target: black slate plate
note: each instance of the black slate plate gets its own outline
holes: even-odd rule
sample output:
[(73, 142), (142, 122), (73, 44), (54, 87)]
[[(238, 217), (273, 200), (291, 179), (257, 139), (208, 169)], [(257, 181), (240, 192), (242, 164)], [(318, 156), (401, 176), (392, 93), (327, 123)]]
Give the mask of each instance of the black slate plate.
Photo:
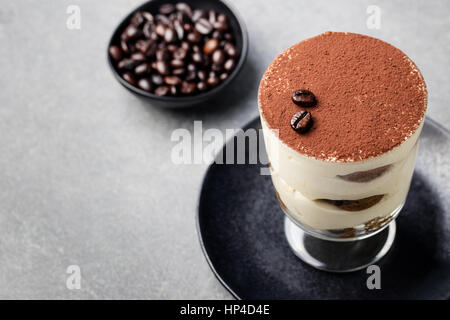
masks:
[[(221, 283), (238, 299), (450, 299), (450, 133), (433, 121), (427, 119), (424, 125), (416, 168), (406, 204), (397, 221), (397, 235), (393, 246), (390, 251), (378, 264), (381, 270), (381, 290), (367, 290), (366, 282), (369, 275), (365, 270), (344, 274), (335, 274), (317, 270), (307, 265), (297, 258), (291, 250), (284, 235), (283, 222), (284, 215), (279, 207), (269, 176), (260, 175), (261, 165), (238, 164), (230, 165), (212, 164), (205, 176), (199, 202), (198, 228), (201, 245), (210, 266)], [(256, 119), (244, 128), (260, 128), (260, 119)]]

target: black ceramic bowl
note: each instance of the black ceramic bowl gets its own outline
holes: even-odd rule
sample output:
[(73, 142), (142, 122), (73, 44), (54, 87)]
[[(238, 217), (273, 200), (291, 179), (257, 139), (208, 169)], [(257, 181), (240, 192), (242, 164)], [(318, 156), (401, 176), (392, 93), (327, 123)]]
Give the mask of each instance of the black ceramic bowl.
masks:
[[(115, 30), (109, 42), (107, 50), (107, 57), (109, 65), (115, 77), (125, 88), (138, 95), (149, 99), (153, 103), (162, 107), (174, 108), (187, 107), (198, 104), (218, 95), (228, 84), (234, 80), (242, 68), (247, 56), (248, 46), (248, 37), (245, 25), (238, 13), (222, 0), (186, 0), (182, 1), (178, 0), (152, 0), (143, 4), (128, 14), (122, 21)], [(187, 2), (193, 9), (214, 10), (227, 15), (230, 29), (235, 39), (235, 45), (240, 54), (236, 66), (227, 78), (215, 87), (207, 91), (187, 96), (159, 96), (143, 90), (130, 84), (122, 78), (117, 68), (108, 51), (110, 45), (118, 45), (120, 41), (120, 35), (129, 23), (131, 16), (138, 11), (147, 11), (153, 14), (157, 13), (160, 6), (167, 3), (176, 3), (179, 2)]]

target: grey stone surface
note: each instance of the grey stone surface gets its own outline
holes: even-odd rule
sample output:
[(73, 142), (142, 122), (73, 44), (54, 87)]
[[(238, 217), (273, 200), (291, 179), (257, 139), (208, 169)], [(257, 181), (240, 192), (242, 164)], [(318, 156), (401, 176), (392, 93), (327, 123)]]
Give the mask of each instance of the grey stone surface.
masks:
[[(106, 64), (106, 45), (112, 31), (124, 15), (142, 1), (70, 0), (59, 1), (53, 0), (31, 1), (2, 1), (0, 9), (0, 213), (0, 298), (75, 298), (201, 299), (232, 298), (215, 278), (202, 255), (195, 228), (196, 207), (202, 178), (207, 165), (174, 165), (171, 161), (171, 132), (177, 128), (192, 129), (194, 120), (202, 120), (204, 128), (238, 128), (257, 115), (255, 98), (258, 80), (265, 68), (279, 51), (300, 40), (328, 30), (360, 32), (381, 38), (399, 47), (417, 63), (427, 81), (429, 92), (429, 115), (449, 128), (450, 117), (446, 104), (450, 99), (448, 66), (450, 62), (450, 4), (446, 1), (257, 1), (243, 0), (234, 2), (247, 24), (250, 37), (249, 59), (242, 73), (225, 94), (202, 108), (182, 111), (158, 109), (130, 94), (116, 82)], [(73, 264), (79, 265), (82, 273), (82, 289), (70, 291), (66, 287), (66, 268)], [(379, 5), (382, 11), (381, 30), (369, 30), (366, 26), (366, 7), (371, 4)], [(68, 30), (66, 9), (71, 3), (81, 7), (81, 30)]]

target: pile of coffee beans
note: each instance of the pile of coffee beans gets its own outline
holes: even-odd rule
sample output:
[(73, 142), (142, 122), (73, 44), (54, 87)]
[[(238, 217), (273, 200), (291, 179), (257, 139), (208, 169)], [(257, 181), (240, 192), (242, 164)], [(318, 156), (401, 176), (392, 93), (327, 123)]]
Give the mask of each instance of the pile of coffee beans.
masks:
[(224, 14), (211, 10), (207, 11), (199, 9), (194, 10), (186, 3), (168, 4), (161, 5), (157, 14), (141, 11), (136, 12), (131, 18), (129, 24), (121, 34), (120, 42), (108, 48), (112, 59), (123, 78), (132, 85), (160, 96), (176, 96), (191, 95), (204, 92), (215, 87), (229, 76), (235, 67), (239, 57), (239, 53), (235, 45), (234, 37), (229, 27), (228, 17)]

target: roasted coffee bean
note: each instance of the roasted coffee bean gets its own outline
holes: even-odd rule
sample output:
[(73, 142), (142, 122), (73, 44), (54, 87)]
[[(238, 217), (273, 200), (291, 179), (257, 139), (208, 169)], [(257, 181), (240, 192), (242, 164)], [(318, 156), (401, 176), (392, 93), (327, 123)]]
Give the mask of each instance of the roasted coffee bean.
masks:
[(204, 17), (205, 15), (205, 11), (201, 10), (202, 9), (198, 9), (193, 11), (191, 19), (193, 22), (197, 22), (199, 19)]
[(212, 38), (219, 40), (222, 38), (222, 34), (219, 30), (215, 30), (212, 34)]
[(186, 81), (192, 81), (196, 79), (196, 75), (195, 71), (188, 71), (188, 72), (185, 78)]
[(226, 54), (230, 57), (236, 57), (238, 54), (238, 52), (235, 46), (229, 42), (226, 42), (225, 46), (224, 44), (224, 50)]
[(159, 61), (156, 61), (156, 70), (162, 75), (168, 75), (169, 73), (169, 68), (168, 64), (165, 61), (161, 60), (157, 60)]
[(197, 77), (200, 79), (198, 80), (205, 81), (207, 77), (207, 76), (206, 72), (202, 70), (200, 70), (199, 72), (198, 70)]
[(203, 62), (203, 58), (201, 54), (197, 52), (194, 52), (191, 56), (192, 61), (195, 63), (199, 64)]
[(196, 64), (190, 63), (187, 65), (187, 70), (190, 71), (195, 72), (197, 69), (195, 65)]
[(222, 71), (223, 69), (223, 65), (219, 64), (212, 64), (211, 69), (212, 70), (216, 72)]
[(123, 52), (127, 54), (131, 52), (132, 50), (130, 46), (129, 45), (126, 40), (121, 40), (120, 45), (121, 48)]
[(190, 6), (186, 3), (182, 2), (176, 4), (176, 9), (182, 12), (187, 14), (188, 16), (192, 16), (192, 10)]
[[(157, 42), (152, 40), (145, 40), (143, 44), (140, 51), (144, 53), (147, 57), (153, 57), (155, 54), (157, 50)], [(137, 48), (137, 45), (136, 46)]]
[(122, 60), (118, 63), (118, 68), (121, 69), (130, 70), (134, 69), (134, 67), (140, 62), (129, 58), (126, 58)]
[(143, 27), (143, 31), (144, 35), (146, 38), (150, 38), (152, 36), (153, 28), (153, 23), (147, 21), (144, 25)]
[(138, 62), (142, 62), (146, 60), (146, 56), (141, 52), (136, 52), (131, 55), (131, 59), (132, 59)]
[(191, 32), (193, 29), (191, 24), (187, 23), (185, 23), (184, 25), (183, 23), (183, 28), (185, 32)]
[(209, 22), (209, 21), (204, 18), (200, 18), (195, 24), (195, 29), (200, 33), (204, 35), (210, 34), (213, 29), (212, 25)]
[(164, 82), (168, 85), (179, 85), (181, 83), (181, 79), (179, 77), (175, 76), (167, 76), (164, 78)]
[(207, 88), (207, 86), (205, 82), (198, 82), (197, 85), (197, 89), (200, 91), (205, 91)]
[(192, 43), (199, 43), (202, 39), (201, 34), (199, 32), (195, 31), (187, 34), (187, 40)]
[(189, 51), (191, 47), (189, 43), (186, 41), (182, 41), (180, 47), (187, 51)]
[(167, 48), (169, 51), (170, 52), (172, 53), (176, 51), (178, 48), (175, 44), (169, 44), (168, 43)]
[(235, 60), (233, 59), (228, 59), (224, 64), (224, 69), (228, 71), (232, 71), (230, 70), (234, 69), (235, 65)]
[(155, 28), (155, 32), (158, 33), (156, 34), (162, 38), (164, 38), (166, 30), (167, 27), (163, 24), (157, 24)]
[(311, 107), (315, 106), (317, 102), (315, 97), (313, 93), (307, 90), (298, 90), (293, 93), (292, 97), (292, 101), (296, 104), (301, 107)]
[(134, 26), (138, 27), (142, 24), (143, 24), (145, 20), (143, 15), (141, 11), (140, 13), (139, 11), (134, 14), (133, 15), (130, 21)]
[(158, 49), (156, 52), (156, 59), (162, 61), (168, 61), (170, 58), (170, 52), (166, 49)]
[(163, 84), (164, 80), (159, 74), (153, 74), (151, 77), (152, 83), (156, 85), (157, 86), (158, 86), (162, 84)]
[(123, 55), (122, 51), (119, 47), (115, 46), (111, 46), (109, 49), (109, 52), (111, 56), (116, 62), (122, 59)]
[(228, 76), (228, 74), (227, 73), (224, 73), (220, 74), (219, 78), (221, 81), (225, 80)]
[(211, 25), (212, 25), (217, 22), (216, 17), (216, 12), (213, 10), (209, 10), (208, 13), (208, 20)]
[(175, 32), (176, 32), (178, 39), (179, 40), (183, 40), (184, 36), (184, 30), (182, 25), (180, 21), (179, 20), (175, 20), (173, 24)]
[(169, 43), (176, 41), (176, 36), (174, 30), (170, 28), (167, 28), (164, 35), (164, 41), (168, 42)]
[(226, 15), (222, 14), (219, 14), (217, 17), (216, 21), (213, 24), (214, 28), (220, 31), (226, 31), (228, 28), (228, 23)]
[(192, 51), (195, 52), (200, 52), (200, 47), (197, 45), (193, 45), (192, 47)]
[(212, 60), (213, 64), (220, 65), (224, 63), (225, 59), (225, 54), (223, 50), (218, 49), (214, 51), (212, 55)]
[(152, 31), (149, 38), (150, 40), (157, 41), (159, 37), (158, 38), (158, 34), (154, 31)]
[(185, 59), (187, 54), (187, 50), (186, 50), (183, 48), (178, 48), (173, 54), (174, 59), (183, 60)]
[(142, 12), (143, 17), (149, 22), (152, 23), (154, 22), (154, 18), (152, 14), (148, 12)]
[(203, 47), (203, 53), (207, 55), (211, 55), (218, 47), (219, 46), (219, 42), (217, 39), (213, 38), (211, 39), (210, 39), (206, 42), (205, 43)]
[(150, 79), (143, 78), (138, 81), (138, 87), (146, 91), (151, 91), (152, 87), (152, 83), (148, 80)]
[(178, 69), (173, 69), (172, 72), (172, 74), (176, 76), (180, 76), (184, 74), (185, 74), (186, 70), (183, 68), (176, 68)]
[(137, 38), (141, 35), (141, 31), (135, 26), (134, 25), (130, 25), (125, 29), (124, 34), (124, 40), (131, 40)]
[(175, 68), (179, 68), (184, 67), (185, 63), (182, 60), (174, 59), (170, 61), (170, 63), (171, 67)]
[(223, 36), (226, 40), (231, 41), (233, 40), (233, 35), (230, 33), (225, 33)]
[(191, 94), (195, 91), (196, 87), (196, 84), (193, 82), (191, 82), (183, 81), (181, 85), (181, 89), (180, 90), (182, 94)]
[(159, 96), (164, 96), (168, 94), (169, 92), (169, 87), (167, 86), (160, 86), (155, 89), (154, 93)]
[(165, 15), (171, 14), (175, 9), (175, 6), (173, 4), (167, 3), (169, 4), (164, 4), (159, 7), (159, 13)]
[(302, 110), (294, 114), (294, 115), (291, 120), (291, 127), (296, 131), (300, 133), (303, 133), (309, 130), (312, 124), (312, 117), (310, 112)]
[(219, 78), (215, 76), (214, 77), (210, 77), (207, 79), (207, 83), (210, 87), (214, 87), (218, 85), (219, 83)]
[(135, 67), (134, 72), (137, 76), (141, 76), (150, 73), (151, 69), (151, 66), (147, 63), (143, 63)]
[(176, 96), (178, 94), (178, 90), (179, 91), (177, 86), (173, 85), (171, 86), (170, 87), (170, 94), (174, 96)]
[(133, 74), (129, 72), (125, 72), (122, 76), (124, 80), (125, 80), (132, 85), (134, 85), (135, 87), (136, 83), (135, 79), (133, 75)]
[(171, 22), (170, 19), (165, 15), (159, 14), (155, 16), (155, 19), (156, 23), (162, 24), (168, 26), (172, 23)]

